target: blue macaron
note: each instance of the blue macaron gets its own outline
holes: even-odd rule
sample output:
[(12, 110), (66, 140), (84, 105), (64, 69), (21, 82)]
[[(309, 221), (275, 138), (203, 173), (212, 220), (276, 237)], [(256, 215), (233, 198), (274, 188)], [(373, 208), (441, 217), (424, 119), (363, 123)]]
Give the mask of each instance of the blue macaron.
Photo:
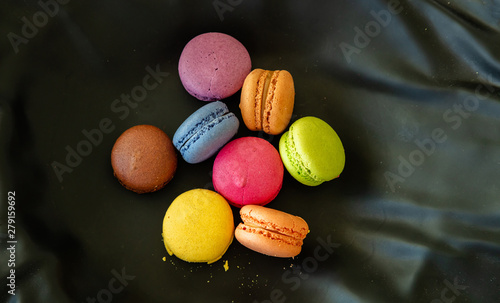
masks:
[(180, 153), (184, 160), (189, 163), (199, 163), (211, 157), (233, 137), (237, 133), (239, 126), (239, 121), (235, 114), (229, 111), (228, 107), (223, 102), (217, 101), (208, 104), (202, 107), (189, 116), (179, 127), (176, 131), (173, 137), (173, 144)]

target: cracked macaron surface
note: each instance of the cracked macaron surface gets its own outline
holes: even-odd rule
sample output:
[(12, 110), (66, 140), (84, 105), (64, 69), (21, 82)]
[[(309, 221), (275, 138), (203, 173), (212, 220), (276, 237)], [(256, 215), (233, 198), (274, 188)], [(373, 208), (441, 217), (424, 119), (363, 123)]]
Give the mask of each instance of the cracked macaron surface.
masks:
[(236, 39), (226, 34), (213, 32), (198, 35), (188, 42), (181, 53), (178, 66), (179, 75), (184, 88), (193, 96), (202, 101), (212, 101), (224, 99), (236, 93), (242, 86), (245, 78), (251, 71), (251, 61), (249, 53), (243, 45)]

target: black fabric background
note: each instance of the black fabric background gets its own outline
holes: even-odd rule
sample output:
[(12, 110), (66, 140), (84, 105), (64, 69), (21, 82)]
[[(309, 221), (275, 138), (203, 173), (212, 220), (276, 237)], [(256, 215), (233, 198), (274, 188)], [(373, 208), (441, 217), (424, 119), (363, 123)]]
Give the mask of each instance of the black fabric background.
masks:
[[(157, 1), (52, 1), (52, 13), (45, 21), (39, 1), (7, 1), (1, 3), (0, 18), (0, 157), (1, 302), (314, 302), (498, 302), (500, 298), (500, 43), (500, 4), (499, 0), (409, 1), (360, 0), (316, 1)], [(221, 260), (213, 264), (189, 264), (167, 255), (161, 240), (161, 221), (172, 199), (191, 188), (210, 188), (213, 158), (194, 166), (179, 160), (178, 170), (170, 185), (155, 194), (138, 195), (124, 189), (113, 177), (109, 153), (116, 138), (126, 129), (137, 124), (154, 124), (171, 136), (186, 117), (204, 104), (185, 93), (176, 71), (183, 46), (194, 36), (209, 31), (225, 32), (240, 40), (250, 52), (253, 68), (286, 69), (295, 77), (296, 97), (293, 121), (308, 114), (324, 119), (339, 133), (346, 151), (346, 167), (340, 178), (313, 188), (299, 184), (286, 173), (281, 194), (267, 206), (302, 216), (311, 226), (301, 254), (294, 259), (275, 259), (255, 253), (234, 242)], [(84, 148), (85, 132), (98, 128), (103, 121), (110, 123), (98, 144), (59, 180), (52, 166), (55, 161), (66, 165), (67, 148)], [(16, 296), (8, 295), (9, 260), (7, 214), (8, 191), (16, 192)], [(130, 111), (113, 107), (123, 94), (138, 93), (149, 68), (161, 72), (156, 86)], [(15, 48), (8, 37), (23, 36), (24, 17), (32, 22), (35, 15), (38, 31)], [(237, 136), (261, 136), (277, 146), (280, 137), (251, 132), (241, 126)], [(223, 101), (238, 115), (239, 93)], [(222, 268), (227, 259), (230, 270)]]

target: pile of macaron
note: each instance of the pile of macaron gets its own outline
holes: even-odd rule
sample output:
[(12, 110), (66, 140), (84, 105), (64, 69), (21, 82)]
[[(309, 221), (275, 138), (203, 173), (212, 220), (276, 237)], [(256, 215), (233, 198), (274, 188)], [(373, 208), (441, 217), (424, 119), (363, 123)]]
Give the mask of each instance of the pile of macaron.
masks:
[[(196, 36), (186, 44), (180, 56), (178, 67), (180, 79), (187, 92), (197, 99), (207, 102), (183, 121), (171, 138), (160, 129), (151, 125), (139, 125), (131, 127), (118, 137), (111, 152), (111, 162), (115, 176), (124, 187), (137, 193), (147, 193), (159, 190), (172, 180), (177, 168), (177, 152), (187, 163), (196, 164), (214, 157), (212, 179), (214, 191), (206, 189), (193, 189), (179, 195), (169, 206), (163, 220), (162, 233), (164, 244), (168, 253), (188, 262), (212, 263), (220, 259), (235, 238), (243, 245), (254, 251), (270, 256), (289, 258), (299, 254), (304, 240), (309, 231), (308, 224), (300, 217), (265, 206), (275, 199), (282, 188), (285, 168), (291, 176), (304, 185), (315, 186), (338, 177), (344, 168), (345, 156), (341, 141), (335, 131), (324, 121), (319, 118), (310, 116), (302, 117), (289, 126), (294, 106), (295, 91), (292, 75), (286, 70), (251, 69), (251, 60), (248, 51), (238, 40), (226, 34), (211, 32)], [(281, 135), (278, 149), (266, 140), (256, 136), (234, 138), (240, 126), (238, 116), (230, 111), (222, 100), (241, 91), (239, 107), (244, 124), (250, 131), (263, 132), (272, 135)], [(235, 228), (232, 207), (240, 208), (241, 223)]]

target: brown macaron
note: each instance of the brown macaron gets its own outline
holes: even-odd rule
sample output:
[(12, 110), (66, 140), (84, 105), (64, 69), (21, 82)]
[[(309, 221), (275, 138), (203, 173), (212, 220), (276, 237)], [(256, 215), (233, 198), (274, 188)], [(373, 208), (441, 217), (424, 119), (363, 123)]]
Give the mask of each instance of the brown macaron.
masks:
[(239, 243), (250, 249), (263, 254), (276, 257), (288, 258), (298, 255), (301, 251), (303, 240), (309, 232), (308, 224), (300, 217), (296, 216), (277, 210), (255, 205), (246, 205), (240, 209), (240, 215), (243, 222), (238, 225), (235, 231), (235, 237)]
[(111, 162), (115, 175), (121, 184), (126, 188), (137, 193), (145, 193), (157, 191), (165, 186), (173, 177), (177, 167), (177, 156), (171, 140), (161, 129), (151, 125), (138, 125), (130, 128), (121, 134), (114, 144), (111, 154)]
[(241, 93), (240, 106), (243, 120), (248, 129), (254, 131), (263, 131), (269, 134), (276, 135), (281, 133), (285, 130), (289, 123), (293, 112), (295, 92), (293, 79), (290, 73), (285, 70), (280, 70), (272, 71), (260, 69), (255, 69), (245, 78)]

